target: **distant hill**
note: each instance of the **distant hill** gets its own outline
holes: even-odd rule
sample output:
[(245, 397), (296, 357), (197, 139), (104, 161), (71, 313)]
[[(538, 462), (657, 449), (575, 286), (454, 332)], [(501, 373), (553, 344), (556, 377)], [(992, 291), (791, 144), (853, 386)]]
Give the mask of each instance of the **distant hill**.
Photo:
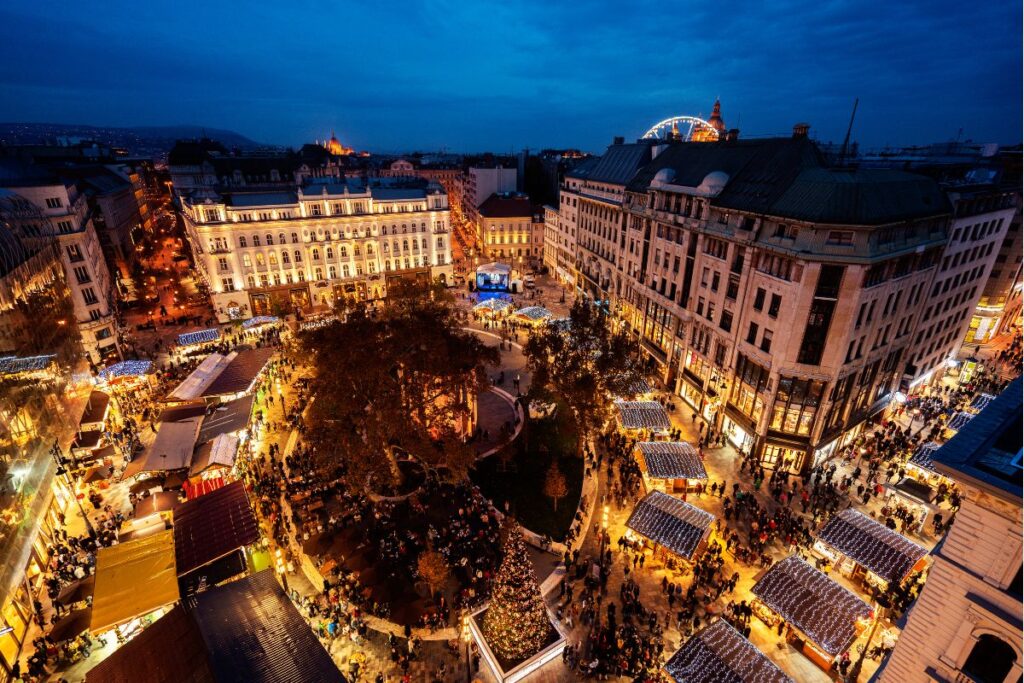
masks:
[(233, 131), (190, 125), (123, 127), (110, 127), (75, 124), (15, 123), (0, 123), (0, 142), (10, 144), (42, 144), (59, 142), (61, 138), (94, 140), (110, 146), (127, 150), (129, 155), (158, 157), (166, 154), (177, 139), (208, 137), (219, 141), (229, 148), (251, 149), (265, 146)]

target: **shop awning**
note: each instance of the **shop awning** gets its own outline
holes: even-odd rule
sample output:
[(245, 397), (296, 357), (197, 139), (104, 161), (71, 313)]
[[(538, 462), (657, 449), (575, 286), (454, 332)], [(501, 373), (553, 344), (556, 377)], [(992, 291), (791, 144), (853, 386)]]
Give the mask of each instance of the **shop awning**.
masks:
[(178, 494), (174, 492), (161, 491), (150, 495), (144, 498), (135, 505), (133, 512), (133, 518), (139, 520), (163, 512), (173, 511), (181, 504)]
[(686, 559), (691, 559), (698, 546), (708, 533), (715, 516), (711, 514), (670, 495), (654, 490), (637, 503), (626, 524), (627, 528), (666, 548), (676, 555)]
[(248, 500), (243, 483), (238, 481), (182, 504), (175, 512), (174, 527), (174, 542), (178, 575), (183, 575), (258, 540), (259, 532), (256, 519)]
[(96, 580), (90, 632), (101, 633), (133, 619), (150, 613), (179, 599), (179, 594), (175, 561), (173, 532), (169, 530), (154, 535), (99, 549), (96, 558)]
[(229, 469), (234, 466), (239, 444), (238, 437), (227, 434), (221, 434), (212, 440), (202, 444), (195, 451), (190, 468), (190, 476), (196, 476), (207, 470), (214, 468), (224, 468)]
[(214, 679), (221, 683), (244, 681), (248, 683), (345, 683), (345, 679), (308, 624), (277, 582), (271, 570), (267, 569), (248, 577), (212, 588), (197, 595), (195, 608), (190, 613), (198, 626), (210, 657)]
[(859, 620), (871, 618), (873, 613), (869, 605), (845, 588), (793, 554), (772, 566), (752, 588), (752, 593), (763, 603), (800, 631), (822, 650), (834, 657), (850, 647), (857, 635), (856, 625)]
[(853, 509), (847, 509), (831, 518), (817, 534), (817, 538), (888, 582), (898, 582), (905, 578), (920, 559), (927, 555), (927, 550), (860, 512)]
[(155, 440), (142, 456), (130, 462), (126, 468), (123, 476), (127, 478), (145, 472), (170, 471), (189, 467), (201, 424), (201, 419), (197, 417), (178, 422), (166, 422), (160, 424)]
[(614, 401), (618, 414), (618, 420), (621, 427), (627, 429), (639, 429), (668, 430), (671, 425), (669, 417), (663, 406), (655, 401)]
[(703, 628), (686, 641), (666, 663), (664, 669), (677, 683), (792, 683), (792, 679), (784, 673), (765, 655), (723, 619), (719, 619)]
[(696, 449), (690, 444), (686, 442), (639, 442), (636, 446), (640, 452), (643, 459), (647, 476), (656, 479), (686, 479), (707, 480), (708, 476), (703, 463)]

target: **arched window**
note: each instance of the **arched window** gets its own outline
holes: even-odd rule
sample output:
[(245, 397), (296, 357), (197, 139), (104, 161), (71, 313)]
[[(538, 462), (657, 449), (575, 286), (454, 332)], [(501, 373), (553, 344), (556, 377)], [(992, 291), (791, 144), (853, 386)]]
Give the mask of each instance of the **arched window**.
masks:
[(283, 233), (279, 233), (278, 240), (279, 244), (283, 244), (282, 245), (287, 243), (285, 233), (281, 232)]
[(292, 234), (291, 232), (291, 240), (293, 244), (299, 242), (299, 238), (297, 233), (293, 232)]
[(423, 250), (427, 250), (427, 240), (424, 236), (421, 240), (421, 247)]
[(269, 253), (269, 265), (274, 266), (278, 266), (278, 259), (276, 254), (277, 253), (273, 251)]
[(334, 257), (334, 252), (332, 247), (328, 246), (327, 248), (326, 246), (326, 258), (329, 259), (333, 259)]
[(289, 253), (287, 250), (283, 251), (282, 252), (282, 263), (286, 265), (291, 263), (290, 262), (290, 258)]
[(345, 278), (349, 278), (350, 276), (350, 270), (349, 265), (345, 264), (343, 264), (342, 269), (343, 277)]
[(977, 683), (1003, 683), (1017, 658), (1012, 646), (996, 636), (989, 634), (982, 634), (978, 639), (961, 669), (962, 673), (968, 676)]
[(353, 252), (354, 256), (360, 256), (361, 254), (360, 246), (356, 243), (353, 247)]
[(272, 234), (268, 233), (267, 235), (266, 233), (266, 243), (268, 246), (274, 244)]
[(295, 264), (296, 263), (301, 263), (302, 261), (302, 252), (299, 250), (295, 250), (294, 255)]
[(373, 249), (373, 245), (368, 243), (366, 246), (366, 249), (367, 255), (373, 255), (374, 251)]
[(403, 239), (402, 248), (403, 251), (408, 251), (409, 247), (408, 239)]
[(319, 280), (323, 280), (323, 271), (321, 267), (316, 267), (315, 270), (315, 279), (319, 281)]
[(247, 287), (251, 289), (256, 287), (256, 283), (255, 278), (253, 275), (249, 275), (248, 277), (247, 275)]
[(331, 264), (328, 268), (328, 274), (330, 279), (337, 279), (337, 267)]
[(265, 260), (264, 256), (262, 252), (257, 252), (255, 255), (256, 266), (265, 266)]
[(320, 256), (319, 249), (315, 248), (313, 248), (311, 252), (311, 256), (312, 260), (316, 261), (320, 259)]
[(257, 246), (255, 247), (261, 246), (260, 239), (259, 235), (253, 235), (252, 238), (253, 242), (253, 246)]
[(242, 235), (238, 236), (239, 248), (243, 248), (247, 247), (247, 241), (246, 236)]

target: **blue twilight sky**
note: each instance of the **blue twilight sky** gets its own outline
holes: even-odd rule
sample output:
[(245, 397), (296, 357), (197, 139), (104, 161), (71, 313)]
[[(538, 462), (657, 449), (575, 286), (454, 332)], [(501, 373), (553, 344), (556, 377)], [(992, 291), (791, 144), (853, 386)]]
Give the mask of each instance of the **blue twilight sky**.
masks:
[(794, 121), (808, 121), (818, 139), (842, 141), (854, 97), (861, 98), (853, 137), (868, 147), (951, 140), (963, 129), (963, 138), (1006, 143), (1021, 142), (1022, 98), (1021, 1), (892, 0), (776, 0), (771, 2), (569, 1), (402, 0), (138, 1), (5, 0), (0, 8), (0, 120), (107, 125), (197, 124), (232, 129), (264, 143), (295, 144), (326, 136), (333, 126), (344, 143), (370, 150), (445, 149), (463, 151), (573, 146), (600, 152), (615, 134), (635, 138), (654, 122), (673, 114), (707, 115), (717, 95), (727, 124), (745, 135), (788, 134)]

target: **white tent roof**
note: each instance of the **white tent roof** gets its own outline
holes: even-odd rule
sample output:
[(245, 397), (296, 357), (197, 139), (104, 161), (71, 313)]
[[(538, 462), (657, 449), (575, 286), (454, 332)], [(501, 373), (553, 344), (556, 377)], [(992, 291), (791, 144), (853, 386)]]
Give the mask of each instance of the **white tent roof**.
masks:
[(232, 352), (225, 356), (215, 352), (202, 361), (198, 367), (169, 394), (168, 398), (175, 400), (191, 400), (199, 397), (230, 363), (237, 356), (237, 352)]
[(502, 263), (492, 262), (493, 263), (483, 264), (476, 268), (476, 273), (489, 273), (510, 274), (512, 269), (511, 266)]
[(190, 475), (194, 476), (212, 467), (219, 466), (230, 468), (234, 466), (239, 443), (239, 437), (229, 434), (221, 434), (198, 449), (191, 465)]
[(203, 419), (202, 417), (194, 417), (178, 422), (161, 422), (154, 442), (141, 457), (129, 463), (123, 476), (129, 477), (142, 472), (163, 471), (182, 469), (190, 465), (194, 449)]

